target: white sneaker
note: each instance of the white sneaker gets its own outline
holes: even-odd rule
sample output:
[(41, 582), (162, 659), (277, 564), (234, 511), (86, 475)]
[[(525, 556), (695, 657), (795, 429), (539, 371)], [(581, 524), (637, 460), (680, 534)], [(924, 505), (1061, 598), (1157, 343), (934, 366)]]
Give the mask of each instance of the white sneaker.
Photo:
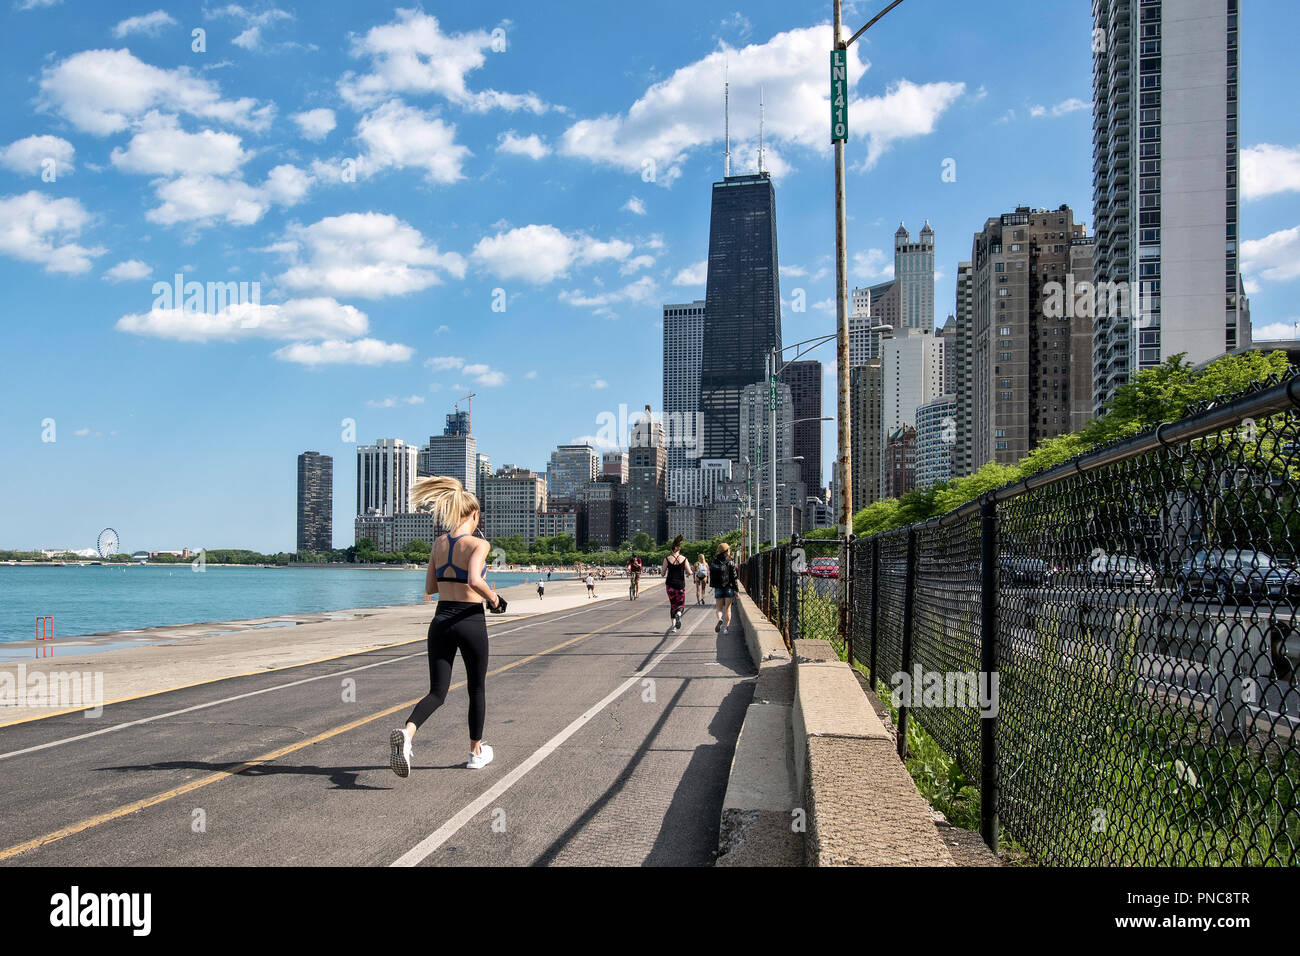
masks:
[(482, 769), (493, 760), (493, 750), (489, 745), (481, 744), (481, 754), (475, 754), (471, 752), (467, 764), (467, 768), (473, 770)]
[(674, 625), (675, 629), (681, 629), (682, 623), (682, 612), (678, 611), (674, 616)]
[(408, 777), (411, 769), (412, 753), (411, 742), (403, 730), (395, 729), (390, 734), (390, 767), (396, 775), (403, 778)]

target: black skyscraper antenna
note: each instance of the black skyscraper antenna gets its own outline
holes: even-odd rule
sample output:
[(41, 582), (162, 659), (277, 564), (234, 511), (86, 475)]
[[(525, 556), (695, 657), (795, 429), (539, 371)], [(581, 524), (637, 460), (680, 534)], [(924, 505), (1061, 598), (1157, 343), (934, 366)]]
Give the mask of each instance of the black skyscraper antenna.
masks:
[(760, 139), (759, 148), (758, 171), (760, 175), (765, 171), (764, 152), (764, 122), (765, 116), (763, 86), (760, 84), (760, 118), (759, 129)]

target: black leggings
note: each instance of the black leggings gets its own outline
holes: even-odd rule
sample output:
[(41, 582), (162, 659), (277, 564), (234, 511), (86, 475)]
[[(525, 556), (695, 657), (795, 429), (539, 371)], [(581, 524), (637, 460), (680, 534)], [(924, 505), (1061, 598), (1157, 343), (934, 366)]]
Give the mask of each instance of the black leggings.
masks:
[(436, 613), (429, 627), (427, 643), (430, 674), (430, 693), (417, 703), (407, 721), (419, 728), (445, 700), (450, 684), (455, 652), (459, 649), (466, 668), (469, 698), (469, 731), (471, 740), (482, 740), (486, 707), (485, 683), (489, 654), (486, 620), (482, 603), (439, 600)]

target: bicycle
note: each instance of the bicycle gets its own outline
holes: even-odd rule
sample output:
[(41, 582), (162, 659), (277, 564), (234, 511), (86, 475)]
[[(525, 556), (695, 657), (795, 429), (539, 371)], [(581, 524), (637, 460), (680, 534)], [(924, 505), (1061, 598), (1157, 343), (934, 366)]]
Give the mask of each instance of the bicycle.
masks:
[(639, 593), (639, 575), (635, 574), (630, 575), (629, 592), (629, 600), (635, 600)]

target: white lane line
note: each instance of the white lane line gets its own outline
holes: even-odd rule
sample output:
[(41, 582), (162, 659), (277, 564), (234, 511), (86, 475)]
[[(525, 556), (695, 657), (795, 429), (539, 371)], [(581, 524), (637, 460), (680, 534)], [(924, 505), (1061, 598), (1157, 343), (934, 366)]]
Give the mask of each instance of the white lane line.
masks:
[[(285, 683), (131, 721), (6, 753), (0, 753), (0, 761), (23, 755), (172, 717), (178, 716), (276, 691), (295, 687), (329, 678), (336, 678), (372, 668), (426, 656), (424, 651), (352, 668)], [(529, 628), (546, 622), (540, 619), (530, 623), (499, 632), (494, 628), (489, 631), (489, 640)], [(560, 617), (550, 617), (550, 621), (563, 620), (582, 612), (575, 611)], [(360, 651), (367, 654), (372, 651)]]
[(669, 646), (642, 669), (630, 677), (602, 700), (591, 707), (548, 741), (496, 784), (450, 819), (440, 828), (389, 865), (395, 867), (414, 867), (434, 852), (477, 815), (489, 806), (611, 703), (648, 674), (694, 632), (704, 618), (700, 617)]

